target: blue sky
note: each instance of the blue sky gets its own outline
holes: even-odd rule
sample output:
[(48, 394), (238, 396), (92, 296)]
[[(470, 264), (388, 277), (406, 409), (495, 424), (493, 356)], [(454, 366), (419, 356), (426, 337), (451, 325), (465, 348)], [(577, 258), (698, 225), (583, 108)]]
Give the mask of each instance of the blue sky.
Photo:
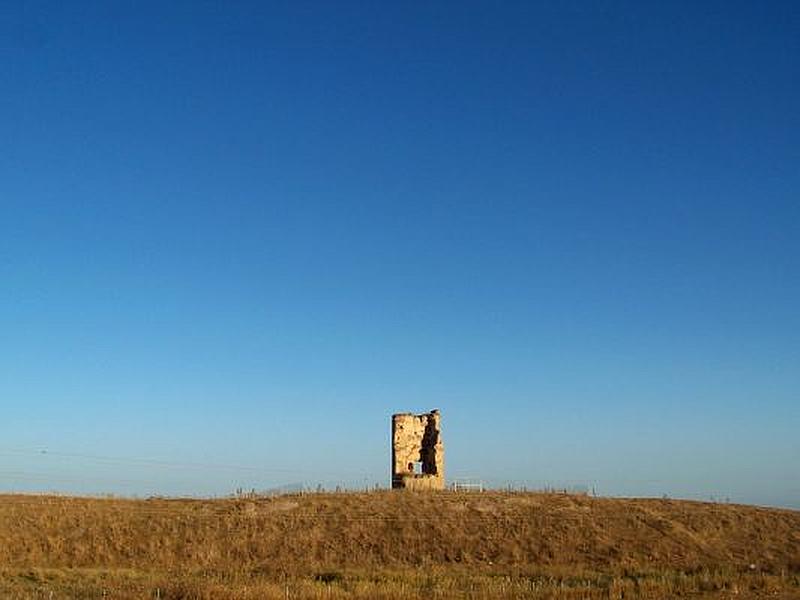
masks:
[(294, 481), (387, 483), (390, 413), (442, 409), (448, 475), (480, 477), (496, 485), (595, 485), (599, 493), (678, 496), (800, 506), (800, 6), (791, 2), (439, 3), (48, 3), (24, 2), (0, 8), (0, 444), (0, 490), (223, 494), (239, 486), (265, 488)]

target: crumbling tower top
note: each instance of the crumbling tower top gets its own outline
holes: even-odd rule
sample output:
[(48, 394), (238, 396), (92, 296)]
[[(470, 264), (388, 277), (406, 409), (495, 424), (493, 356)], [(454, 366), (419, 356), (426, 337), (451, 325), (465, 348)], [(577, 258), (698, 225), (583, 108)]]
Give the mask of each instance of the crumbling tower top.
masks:
[(441, 418), (438, 409), (431, 412), (417, 415), (410, 413), (399, 413), (392, 416), (392, 487), (398, 489), (430, 490), (435, 489), (444, 489), (444, 450), (441, 435)]

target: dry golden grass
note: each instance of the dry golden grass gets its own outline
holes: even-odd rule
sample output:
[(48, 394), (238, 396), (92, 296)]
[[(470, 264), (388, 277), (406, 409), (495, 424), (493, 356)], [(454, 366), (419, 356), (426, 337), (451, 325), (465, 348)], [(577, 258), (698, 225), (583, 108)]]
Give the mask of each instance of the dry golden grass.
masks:
[(159, 499), (137, 500), (14, 495), (0, 496), (0, 598), (130, 598), (521, 598), (583, 599), (697, 597), (800, 598), (800, 512), (733, 505), (664, 500), (605, 499), (561, 494), (375, 492), (212, 500)]

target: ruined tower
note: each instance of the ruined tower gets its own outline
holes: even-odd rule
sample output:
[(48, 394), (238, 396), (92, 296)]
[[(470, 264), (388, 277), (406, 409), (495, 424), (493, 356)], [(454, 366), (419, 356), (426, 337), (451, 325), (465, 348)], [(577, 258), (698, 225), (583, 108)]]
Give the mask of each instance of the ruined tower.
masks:
[(441, 435), (439, 410), (434, 410), (429, 413), (417, 415), (406, 413), (392, 415), (392, 487), (397, 489), (430, 490), (444, 489), (444, 450)]

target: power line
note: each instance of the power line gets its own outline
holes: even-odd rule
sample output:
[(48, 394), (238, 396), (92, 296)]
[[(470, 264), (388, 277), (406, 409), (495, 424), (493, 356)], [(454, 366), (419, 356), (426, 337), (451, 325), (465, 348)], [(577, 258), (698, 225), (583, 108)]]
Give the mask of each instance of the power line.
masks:
[[(194, 461), (173, 461), (155, 458), (101, 455), (45, 449), (19, 448), (0, 447), (0, 455), (15, 456), (23, 455), (44, 458), (50, 457), (86, 460), (102, 464), (139, 466), (172, 469), (189, 469), (204, 470), (213, 469), (223, 471), (237, 471), (256, 474), (301, 474), (314, 472), (307, 469), (299, 468), (285, 468), (270, 466), (266, 467)], [(337, 471), (338, 474), (347, 475), (354, 477), (364, 477), (364, 471), (357, 471)]]

